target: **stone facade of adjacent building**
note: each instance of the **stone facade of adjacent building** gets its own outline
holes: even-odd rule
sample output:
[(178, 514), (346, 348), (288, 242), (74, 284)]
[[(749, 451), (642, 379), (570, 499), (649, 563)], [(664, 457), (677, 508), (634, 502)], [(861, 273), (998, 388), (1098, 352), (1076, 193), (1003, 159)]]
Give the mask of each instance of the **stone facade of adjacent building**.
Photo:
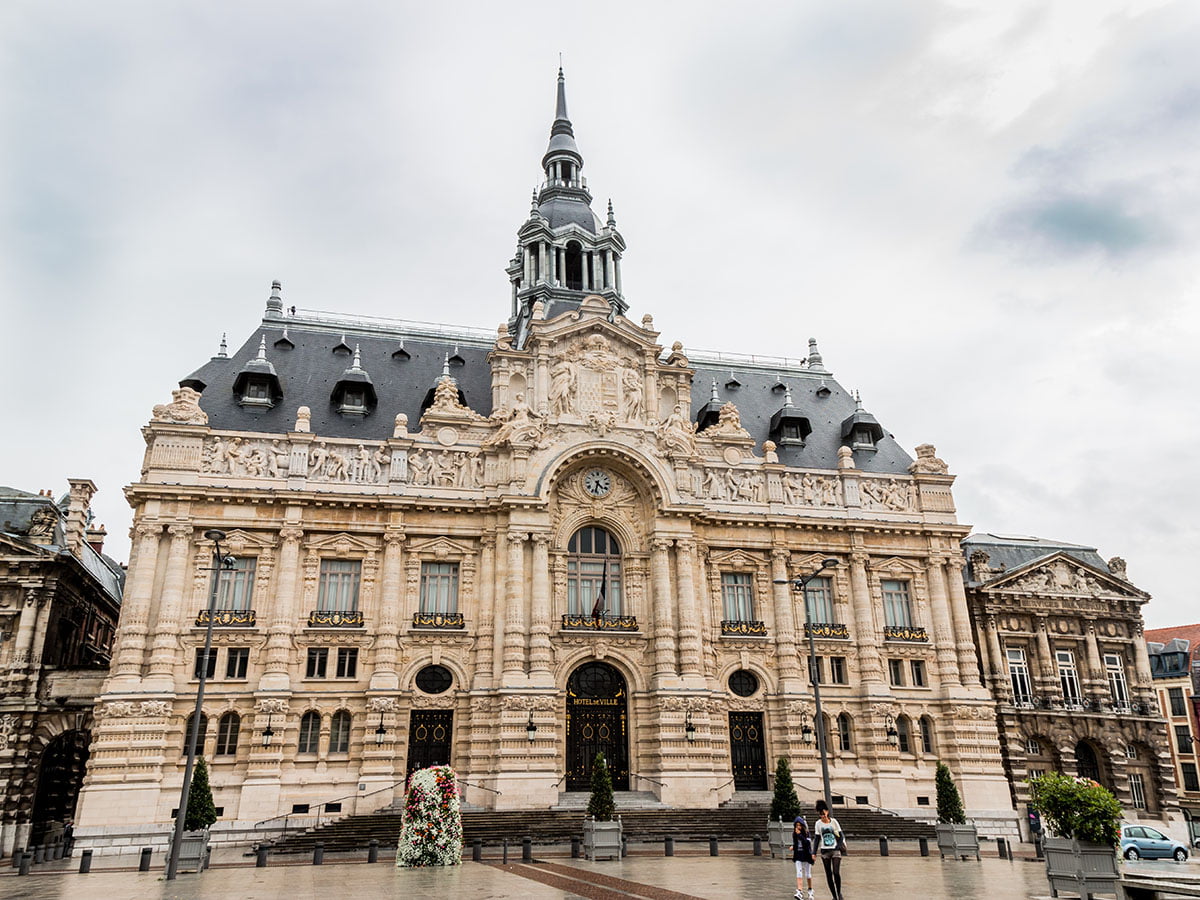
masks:
[(88, 479), (71, 479), (69, 493), (58, 503), (47, 492), (35, 493), (0, 487), (0, 678), (4, 679), (0, 701), (0, 855), (53, 838), (74, 813), (91, 737), (93, 704), (107, 670), (119, 614), (123, 569), (102, 554), (103, 528), (89, 527), (89, 505), (96, 488)]
[(1197, 736), (1200, 732), (1200, 693), (1195, 682), (1200, 681), (1200, 624), (1146, 630), (1145, 635), (1159, 711), (1167, 722), (1167, 733), (1175, 775), (1181, 812), (1188, 823), (1190, 843), (1195, 843), (1200, 837), (1200, 747)]

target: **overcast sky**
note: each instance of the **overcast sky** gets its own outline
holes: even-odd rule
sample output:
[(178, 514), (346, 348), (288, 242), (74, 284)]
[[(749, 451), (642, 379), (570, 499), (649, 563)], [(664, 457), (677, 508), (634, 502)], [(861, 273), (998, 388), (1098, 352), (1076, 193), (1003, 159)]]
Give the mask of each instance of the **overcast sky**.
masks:
[(0, 3), (0, 312), (8, 387), (0, 395), (0, 484), (64, 492), (68, 476), (92, 477), (113, 555), (126, 559), (130, 516), (121, 488), (140, 477), (142, 426), (179, 380), (214, 353), (223, 330), (239, 345), (259, 322), (272, 279), (281, 279), (288, 306), (493, 327), (509, 313), (508, 263), (551, 125), (558, 52), (564, 53), (569, 106), (597, 209), (611, 196), (628, 247), (622, 280), (634, 320), (650, 311), (667, 345), (796, 356), (815, 335), (828, 365), (908, 450), (927, 440), (952, 467), (960, 519), (981, 531), (1030, 534), (1094, 546), (1127, 559), (1132, 581), (1155, 596), (1145, 613), (1151, 627), (1200, 620), (1190, 567), (1200, 551), (1197, 246), (1200, 223), (1200, 6), (1193, 2), (898, 2), (601, 4), (20, 2)]

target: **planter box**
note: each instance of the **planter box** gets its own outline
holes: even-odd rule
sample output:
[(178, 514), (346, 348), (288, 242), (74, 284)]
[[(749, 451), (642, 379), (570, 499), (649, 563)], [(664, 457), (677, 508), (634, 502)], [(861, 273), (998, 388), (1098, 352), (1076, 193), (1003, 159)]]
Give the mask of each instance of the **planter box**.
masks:
[(193, 831), (185, 831), (182, 836), (177, 872), (198, 872), (202, 871), (209, 842), (209, 833), (208, 829)]
[(584, 853), (587, 858), (595, 860), (602, 857), (621, 859), (622, 827), (620, 818), (614, 821), (602, 822), (591, 819), (585, 819), (583, 839)]
[(1107, 845), (1082, 842), (1073, 839), (1046, 837), (1043, 844), (1048, 879), (1053, 897), (1062, 889), (1079, 894), (1081, 898), (1089, 898), (1093, 893), (1118, 894), (1117, 883), (1120, 877), (1115, 848)]
[(772, 821), (768, 819), (768, 839), (772, 857), (779, 856), (785, 859), (791, 859), (794, 826), (792, 822)]
[(978, 861), (980, 857), (978, 836), (975, 824), (936, 824), (936, 831), (938, 848), (942, 858), (961, 858), (966, 859), (973, 854)]

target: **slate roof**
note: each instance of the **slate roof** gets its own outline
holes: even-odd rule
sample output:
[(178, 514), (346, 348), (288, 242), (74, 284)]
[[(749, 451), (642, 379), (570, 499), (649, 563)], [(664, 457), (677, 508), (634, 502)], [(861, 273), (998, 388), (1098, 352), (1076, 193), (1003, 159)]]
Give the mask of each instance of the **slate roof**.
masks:
[[(1033, 562), (1062, 552), (1103, 572), (1110, 572), (1108, 566), (1093, 547), (1018, 535), (1000, 535), (988, 533), (971, 534), (961, 542), (963, 551), (969, 562), (966, 569), (970, 570), (969, 557), (974, 550), (981, 549), (989, 554), (989, 565), (993, 568), (1003, 567), (1005, 571), (1012, 571)], [(968, 584), (980, 584), (971, 574)]]
[(1167, 645), (1170, 641), (1179, 639), (1189, 642), (1189, 649), (1193, 651), (1200, 650), (1200, 623), (1195, 624), (1183, 625), (1154, 629), (1146, 629), (1143, 634), (1147, 643), (1154, 642)]
[[(485, 416), (491, 413), (491, 375), (485, 358), (494, 343), (494, 334), (480, 329), (462, 329), (397, 322), (343, 320), (306, 312), (284, 318), (270, 314), (229, 358), (215, 357), (179, 383), (202, 391), (200, 402), (213, 429), (284, 434), (293, 429), (298, 406), (310, 407), (312, 432), (323, 437), (384, 441), (391, 436), (396, 413), (406, 413), (411, 430), (416, 430), (423, 401), (441, 374), (445, 357), (457, 355), (463, 363), (450, 366), (469, 407)], [(794, 360), (790, 365), (737, 361), (706, 362), (699, 353), (690, 358), (696, 373), (691, 404), (691, 420), (710, 399), (712, 379), (717, 380), (720, 402), (731, 401), (739, 408), (742, 424), (758, 444), (769, 439), (771, 417), (784, 405), (783, 382), (791, 387), (794, 406), (810, 419), (813, 430), (804, 447), (780, 446), (780, 462), (797, 467), (836, 469), (841, 423), (856, 410), (854, 397), (823, 370), (801, 368)], [(268, 359), (277, 373), (284, 397), (272, 409), (241, 408), (233, 389), (238, 374), (255, 355), (265, 333)], [(337, 345), (359, 346), (362, 368), (368, 373), (378, 394), (378, 407), (363, 418), (341, 416), (331, 398), (335, 386), (352, 360), (346, 352), (333, 353)], [(875, 452), (855, 452), (856, 465), (866, 472), (905, 474), (912, 459), (886, 431)], [(402, 343), (408, 358), (394, 358)], [(285, 324), (288, 341), (282, 341)], [(741, 386), (726, 387), (733, 380)]]

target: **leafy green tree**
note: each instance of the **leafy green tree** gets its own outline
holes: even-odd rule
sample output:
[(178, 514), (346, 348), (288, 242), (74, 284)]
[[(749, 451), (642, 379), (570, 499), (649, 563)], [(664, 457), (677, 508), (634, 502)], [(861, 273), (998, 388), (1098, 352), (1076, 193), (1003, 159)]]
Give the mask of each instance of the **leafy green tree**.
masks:
[(936, 771), (937, 811), (939, 824), (965, 824), (966, 820), (964, 807), (958, 790), (953, 781), (949, 768), (939, 760)]
[(1053, 772), (1028, 780), (1031, 787), (1031, 805), (1042, 815), (1045, 825), (1056, 835), (1066, 838), (1074, 838), (1080, 841), (1115, 846), (1119, 839), (1122, 808), (1112, 793), (1094, 781)]
[(184, 831), (195, 831), (207, 828), (217, 821), (217, 816), (210, 785), (207, 766), (204, 757), (197, 759), (189, 794), (184, 826)]
[(789, 823), (801, 814), (801, 806), (795, 790), (789, 763), (786, 758), (780, 757), (777, 762), (775, 777), (774, 792), (769, 815), (771, 820), (782, 820)]
[(593, 764), (591, 784), (591, 794), (586, 813), (598, 821), (612, 821), (615, 809), (611, 777), (603, 754), (597, 753)]

